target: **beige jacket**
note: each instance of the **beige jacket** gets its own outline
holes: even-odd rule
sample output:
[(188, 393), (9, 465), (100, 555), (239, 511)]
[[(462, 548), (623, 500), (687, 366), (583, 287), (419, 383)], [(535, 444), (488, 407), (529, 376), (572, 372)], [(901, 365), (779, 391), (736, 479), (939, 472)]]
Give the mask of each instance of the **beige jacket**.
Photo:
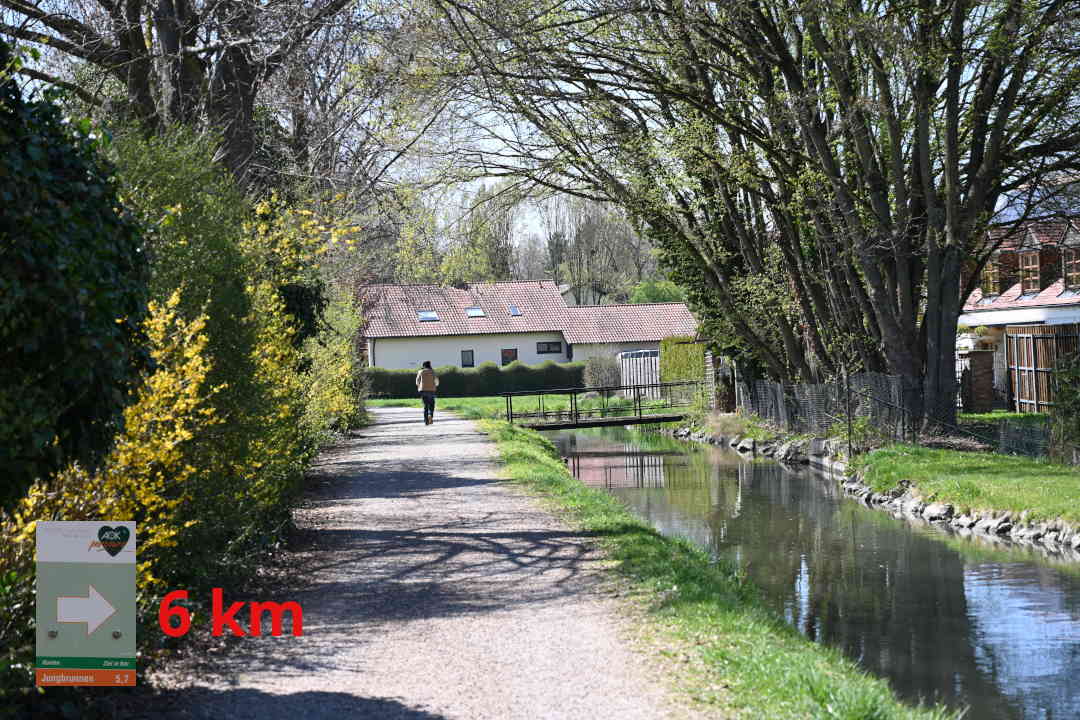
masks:
[(440, 382), (432, 369), (422, 368), (417, 374), (415, 382), (418, 392), (435, 392)]

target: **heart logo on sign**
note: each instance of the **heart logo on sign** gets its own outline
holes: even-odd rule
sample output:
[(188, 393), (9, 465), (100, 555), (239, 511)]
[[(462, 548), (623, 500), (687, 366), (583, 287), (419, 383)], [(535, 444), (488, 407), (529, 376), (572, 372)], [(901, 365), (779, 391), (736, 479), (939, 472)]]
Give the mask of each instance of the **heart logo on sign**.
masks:
[(111, 528), (107, 526), (102, 526), (98, 532), (98, 538), (102, 546), (110, 555), (115, 557), (123, 548), (130, 538), (130, 532), (128, 528), (123, 526), (119, 526), (115, 528)]

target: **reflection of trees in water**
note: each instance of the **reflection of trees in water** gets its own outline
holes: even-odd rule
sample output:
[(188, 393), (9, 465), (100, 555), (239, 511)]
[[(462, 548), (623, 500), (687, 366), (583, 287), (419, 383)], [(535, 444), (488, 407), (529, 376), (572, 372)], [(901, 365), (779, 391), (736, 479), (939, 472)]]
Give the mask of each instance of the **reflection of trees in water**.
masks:
[[(1071, 578), (1062, 583), (1059, 575), (1049, 568), (1027, 563), (998, 564), (994, 563), (969, 564), (966, 569), (966, 592), (976, 642), (976, 656), (984, 670), (1007, 685), (1018, 705), (1024, 709), (1024, 717), (1080, 717), (1080, 688), (1071, 682), (1048, 683), (1045, 678), (1077, 678), (1080, 674), (1080, 584)], [(1045, 714), (1039, 711), (1055, 707), (1055, 712)]]
[(976, 665), (967, 617), (962, 558), (930, 540), (912, 533), (900, 522), (850, 501), (841, 502), (834, 484), (805, 473), (784, 472), (777, 466), (751, 465), (746, 472), (721, 478), (722, 482), (743, 486), (744, 510), (736, 516), (723, 508), (715, 508), (711, 521), (718, 546), (723, 535), (738, 543), (743, 561), (751, 564), (751, 574), (794, 625), (814, 640), (840, 648), (869, 671), (886, 677), (907, 697), (940, 700), (955, 705), (972, 703), (972, 717), (1016, 717), (995, 685)]
[(1032, 643), (1033, 624), (1047, 613), (995, 612), (988, 598), (1014, 598), (1019, 587), (1036, 596), (1051, 599), (1059, 615), (1072, 616), (1071, 632), (1080, 628), (1080, 581), (1031, 563), (997, 563), (1000, 577), (972, 596), (971, 564), (953, 548), (930, 535), (911, 531), (906, 523), (840, 498), (837, 484), (810, 474), (782, 471), (776, 464), (744, 463), (734, 454), (703, 447), (680, 453), (659, 442), (651, 456), (627, 434), (607, 433), (585, 438), (575, 450), (612, 466), (618, 480), (611, 491), (664, 533), (683, 536), (749, 566), (751, 575), (787, 620), (813, 639), (839, 648), (871, 672), (888, 678), (903, 695), (971, 706), (968, 718), (1041, 717), (1035, 707), (1057, 708), (1044, 717), (1076, 717), (1077, 692), (1069, 687), (1080, 672), (1080, 642), (1054, 648), (1066, 656), (1031, 668), (1044, 648)]

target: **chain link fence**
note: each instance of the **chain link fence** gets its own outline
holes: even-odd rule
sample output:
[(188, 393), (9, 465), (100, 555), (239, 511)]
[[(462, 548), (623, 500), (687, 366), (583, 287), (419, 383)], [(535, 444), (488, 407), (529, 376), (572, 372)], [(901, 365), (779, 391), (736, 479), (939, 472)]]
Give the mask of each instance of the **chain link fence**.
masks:
[(765, 380), (736, 383), (736, 405), (739, 410), (754, 414), (789, 433), (834, 437), (848, 440), (854, 449), (862, 449), (903, 442), (967, 450), (980, 450), (1039, 457), (1048, 455), (1049, 429), (1044, 421), (1004, 421), (959, 425), (942, 421), (935, 423), (935, 431), (927, 433), (923, 426), (924, 415), (942, 416), (934, 403), (945, 403), (941, 398), (924, 398), (920, 387), (905, 383), (903, 378), (879, 373), (859, 373), (842, 380), (827, 383), (787, 385)]
[(901, 378), (877, 373), (862, 373), (849, 376), (848, 383), (838, 382), (815, 384), (785, 385), (771, 381), (759, 380), (752, 384), (737, 382), (737, 405), (740, 410), (753, 413), (790, 433), (826, 435), (846, 432), (847, 418), (864, 419), (862, 424), (869, 423), (879, 429), (882, 435), (900, 441), (911, 438), (910, 405)]

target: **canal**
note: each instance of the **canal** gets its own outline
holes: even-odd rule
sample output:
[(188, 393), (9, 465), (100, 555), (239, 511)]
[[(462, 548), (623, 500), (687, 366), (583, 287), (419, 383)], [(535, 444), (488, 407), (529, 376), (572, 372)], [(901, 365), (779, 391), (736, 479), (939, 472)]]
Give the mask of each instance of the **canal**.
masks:
[(871, 673), (887, 678), (899, 695), (910, 700), (941, 701), (952, 707), (970, 707), (967, 717), (982, 720), (1051, 720), (1080, 718), (1080, 569), (1022, 549), (998, 549), (930, 527), (916, 527), (843, 496), (834, 480), (812, 471), (790, 471), (771, 461), (746, 461), (733, 452), (620, 428), (545, 433), (568, 459), (568, 466), (584, 484), (607, 490), (664, 534), (685, 537), (744, 568), (778, 613), (807, 637), (842, 650)]

